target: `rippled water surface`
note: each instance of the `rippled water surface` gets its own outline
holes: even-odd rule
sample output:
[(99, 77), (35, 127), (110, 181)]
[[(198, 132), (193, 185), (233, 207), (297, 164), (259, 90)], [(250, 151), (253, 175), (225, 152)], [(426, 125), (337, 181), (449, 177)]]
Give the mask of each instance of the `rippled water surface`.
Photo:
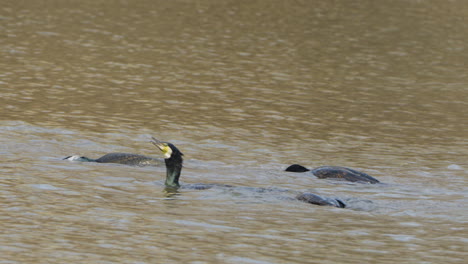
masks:
[[(3, 1), (0, 10), (0, 106), (0, 223), (0, 263), (405, 263), (465, 263), (467, 243), (468, 105), (468, 3), (458, 1), (200, 1), (61, 1)], [(165, 167), (132, 167), (115, 164), (68, 162), (61, 158), (74, 154), (96, 158), (110, 152), (130, 152), (161, 158), (159, 151), (149, 143), (151, 136), (176, 144), (185, 154), (185, 165), (181, 179), (184, 184), (209, 183), (233, 185), (205, 190), (181, 189), (176, 195), (164, 192)], [(309, 175), (282, 171), (293, 162), (310, 167), (337, 165), (360, 169), (384, 183), (371, 185), (317, 179)], [(349, 206), (345, 209), (311, 205), (292, 199), (303, 191), (341, 199)]]

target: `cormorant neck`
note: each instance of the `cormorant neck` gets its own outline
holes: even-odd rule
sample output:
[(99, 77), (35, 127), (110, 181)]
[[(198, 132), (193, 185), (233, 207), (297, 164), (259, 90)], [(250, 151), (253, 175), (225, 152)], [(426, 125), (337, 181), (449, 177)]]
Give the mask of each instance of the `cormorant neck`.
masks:
[(176, 188), (180, 187), (179, 180), (181, 173), (182, 168), (183, 160), (181, 153), (173, 153), (171, 157), (169, 159), (165, 159), (166, 168), (166, 172), (167, 171), (165, 184), (167, 187), (171, 187)]
[(86, 157), (81, 157), (81, 161), (92, 162), (97, 162), (95, 161), (97, 160), (93, 159)]

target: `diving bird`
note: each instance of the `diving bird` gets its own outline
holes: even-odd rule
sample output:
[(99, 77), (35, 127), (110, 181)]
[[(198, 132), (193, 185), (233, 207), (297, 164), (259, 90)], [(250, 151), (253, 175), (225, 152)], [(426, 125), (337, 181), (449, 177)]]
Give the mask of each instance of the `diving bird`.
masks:
[(345, 203), (338, 199), (331, 198), (325, 197), (321, 197), (317, 195), (310, 193), (303, 193), (296, 196), (296, 199), (303, 202), (324, 206), (331, 206), (340, 208), (344, 208), (346, 207)]
[(92, 159), (87, 157), (74, 155), (66, 157), (62, 160), (76, 161), (87, 162), (110, 163), (115, 163), (136, 166), (160, 166), (163, 164), (163, 160), (137, 154), (125, 153), (109, 153), (97, 159)]
[(297, 164), (290, 165), (285, 171), (292, 172), (306, 172), (310, 171), (315, 177), (322, 179), (328, 178), (333, 179), (340, 179), (352, 182), (357, 182), (368, 183), (373, 184), (381, 182), (366, 173), (357, 171), (353, 169), (344, 167), (336, 166), (322, 166), (312, 169), (313, 170), (308, 169), (301, 165)]
[[(157, 147), (163, 154), (165, 160), (166, 168), (166, 175), (165, 186), (171, 189), (177, 189), (181, 186), (179, 182), (183, 165), (183, 153), (174, 145), (168, 142), (163, 142), (153, 137), (151, 143)], [(340, 200), (336, 199), (328, 198), (324, 198), (314, 194), (310, 193), (302, 193), (296, 197), (296, 199), (302, 201), (313, 204), (325, 206), (333, 206), (341, 208), (345, 208), (346, 205)], [(234, 187), (229, 185), (205, 184), (195, 184), (188, 186), (189, 188), (202, 189), (207, 189), (216, 186), (218, 186), (232, 188)], [(254, 188), (255, 191), (259, 192), (263, 192), (268, 191), (268, 189), (262, 188)]]

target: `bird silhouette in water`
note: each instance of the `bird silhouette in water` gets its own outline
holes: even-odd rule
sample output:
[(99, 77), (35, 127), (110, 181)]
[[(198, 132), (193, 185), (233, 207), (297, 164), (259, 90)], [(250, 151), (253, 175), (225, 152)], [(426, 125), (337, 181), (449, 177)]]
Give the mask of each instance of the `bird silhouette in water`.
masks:
[(109, 163), (114, 163), (135, 166), (162, 166), (164, 163), (163, 159), (158, 159), (142, 155), (137, 154), (125, 153), (109, 153), (97, 159), (93, 159), (83, 156), (74, 155), (65, 157), (63, 160), (85, 162)]
[(371, 184), (379, 183), (380, 181), (365, 173), (349, 168), (337, 166), (322, 166), (312, 169), (308, 169), (300, 164), (294, 164), (290, 166), (284, 171), (293, 172), (310, 172), (318, 178), (323, 179), (333, 179), (344, 180), (352, 182), (370, 183)]

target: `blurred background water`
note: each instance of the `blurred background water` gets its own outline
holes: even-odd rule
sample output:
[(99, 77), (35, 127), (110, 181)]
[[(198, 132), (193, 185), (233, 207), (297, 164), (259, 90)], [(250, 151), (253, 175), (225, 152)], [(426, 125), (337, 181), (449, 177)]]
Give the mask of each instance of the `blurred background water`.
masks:
[[(461, 1), (145, 1), (6, 1), (0, 6), (0, 99), (1, 207), (0, 263), (257, 263), (461, 263), (466, 261), (468, 118), (468, 49), (468, 3)], [(176, 144), (184, 152), (186, 161), (181, 180), (185, 183), (217, 183), (239, 186), (235, 188), (214, 188), (207, 190), (183, 190), (170, 198), (163, 192), (164, 168), (65, 162), (61, 158), (74, 154), (96, 158), (108, 152), (127, 152), (162, 157), (149, 142), (151, 136)], [(348, 166), (368, 173), (386, 184), (365, 185), (315, 179), (306, 175), (282, 172), (292, 162), (312, 167), (323, 165)], [(342, 199), (350, 205), (349, 209), (318, 207), (289, 199), (302, 190)], [(258, 192), (256, 188), (271, 188), (277, 191)]]

